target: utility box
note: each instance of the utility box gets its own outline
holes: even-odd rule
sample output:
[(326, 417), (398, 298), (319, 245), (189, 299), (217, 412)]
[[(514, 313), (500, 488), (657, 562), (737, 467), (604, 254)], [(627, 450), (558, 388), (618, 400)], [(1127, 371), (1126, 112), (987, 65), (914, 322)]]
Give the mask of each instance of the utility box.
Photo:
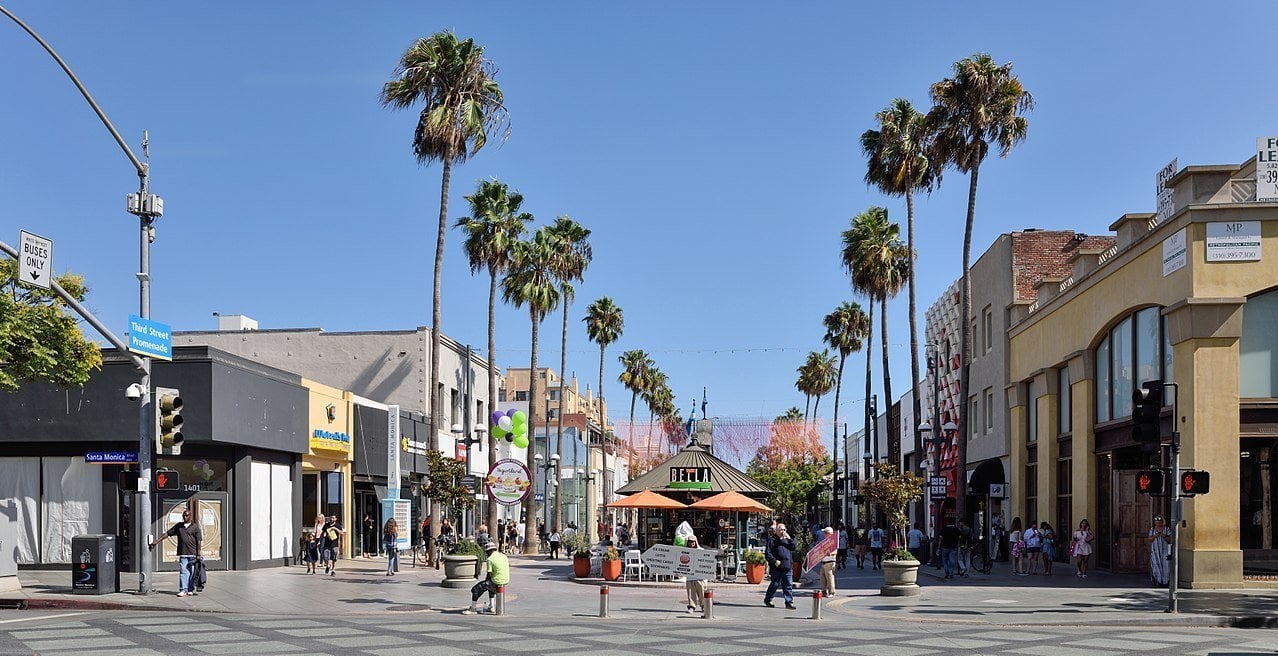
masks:
[(117, 536), (110, 534), (86, 534), (72, 537), (72, 592), (76, 594), (103, 594), (119, 592), (118, 547)]

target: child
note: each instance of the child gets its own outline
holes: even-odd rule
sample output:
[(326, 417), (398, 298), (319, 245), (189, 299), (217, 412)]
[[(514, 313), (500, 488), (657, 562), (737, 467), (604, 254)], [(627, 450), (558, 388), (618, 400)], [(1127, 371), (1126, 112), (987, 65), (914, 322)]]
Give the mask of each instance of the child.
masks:
[(319, 559), (319, 543), (314, 534), (310, 532), (304, 533), (305, 548), (303, 556), (303, 560), (306, 564), (307, 569), (306, 573), (313, 575), (316, 571), (316, 564)]

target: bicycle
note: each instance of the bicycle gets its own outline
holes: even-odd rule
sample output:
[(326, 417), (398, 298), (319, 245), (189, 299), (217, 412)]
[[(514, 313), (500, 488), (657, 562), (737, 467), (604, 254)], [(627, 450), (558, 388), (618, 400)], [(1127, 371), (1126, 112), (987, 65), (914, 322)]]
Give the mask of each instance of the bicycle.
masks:
[(426, 543), (425, 539), (419, 538), (414, 544), (412, 548), (412, 562), (414, 567), (421, 566), (425, 567), (429, 565), (428, 552), (426, 548)]
[(435, 569), (440, 569), (442, 565), (443, 557), (455, 547), (457, 540), (454, 534), (443, 534), (435, 539), (434, 562)]

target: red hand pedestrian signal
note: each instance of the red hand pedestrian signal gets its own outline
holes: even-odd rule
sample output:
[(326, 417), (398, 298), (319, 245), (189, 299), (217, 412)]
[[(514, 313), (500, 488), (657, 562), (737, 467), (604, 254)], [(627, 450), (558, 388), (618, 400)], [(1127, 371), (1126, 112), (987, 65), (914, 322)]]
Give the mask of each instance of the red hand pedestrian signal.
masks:
[(1163, 472), (1155, 470), (1147, 470), (1138, 472), (1136, 480), (1137, 488), (1137, 492), (1141, 494), (1162, 495), (1164, 492), (1164, 479)]
[(176, 491), (180, 490), (180, 482), (178, 472), (171, 470), (158, 470), (155, 475), (155, 486), (157, 491)]
[(1210, 475), (1208, 471), (1194, 470), (1182, 472), (1180, 479), (1181, 492), (1185, 495), (1190, 496), (1208, 493), (1210, 485)]

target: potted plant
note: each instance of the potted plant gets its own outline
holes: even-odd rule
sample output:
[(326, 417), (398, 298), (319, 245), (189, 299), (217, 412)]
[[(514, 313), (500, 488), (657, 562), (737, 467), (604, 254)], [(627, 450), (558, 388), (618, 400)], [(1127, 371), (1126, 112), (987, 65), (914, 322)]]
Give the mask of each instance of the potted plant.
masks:
[(573, 573), (576, 578), (587, 578), (590, 574), (591, 545), (589, 539), (582, 533), (578, 532), (568, 537), (563, 544), (566, 550), (572, 553), (573, 561)]
[(919, 563), (906, 549), (900, 546), (906, 542), (904, 532), (909, 520), (907, 512), (908, 505), (922, 497), (924, 480), (911, 472), (902, 472), (890, 463), (881, 463), (875, 467), (875, 478), (862, 484), (862, 492), (870, 502), (879, 506), (886, 514), (892, 530), (894, 547), (885, 556), (883, 568), (885, 582), (879, 593), (885, 596), (913, 596), (921, 593), (916, 583)]
[(610, 546), (601, 554), (601, 569), (602, 577), (608, 581), (615, 581), (619, 579), (621, 574), (622, 569), (621, 554), (615, 547)]
[(749, 549), (744, 552), (746, 578), (748, 583), (753, 584), (758, 584), (762, 582), (765, 573), (766, 565), (766, 557), (762, 551), (753, 549)]
[(449, 550), (443, 559), (445, 578), (442, 583), (443, 587), (454, 588), (467, 588), (473, 585), (478, 577), (480, 562), (485, 551), (472, 539), (463, 539), (456, 542)]

